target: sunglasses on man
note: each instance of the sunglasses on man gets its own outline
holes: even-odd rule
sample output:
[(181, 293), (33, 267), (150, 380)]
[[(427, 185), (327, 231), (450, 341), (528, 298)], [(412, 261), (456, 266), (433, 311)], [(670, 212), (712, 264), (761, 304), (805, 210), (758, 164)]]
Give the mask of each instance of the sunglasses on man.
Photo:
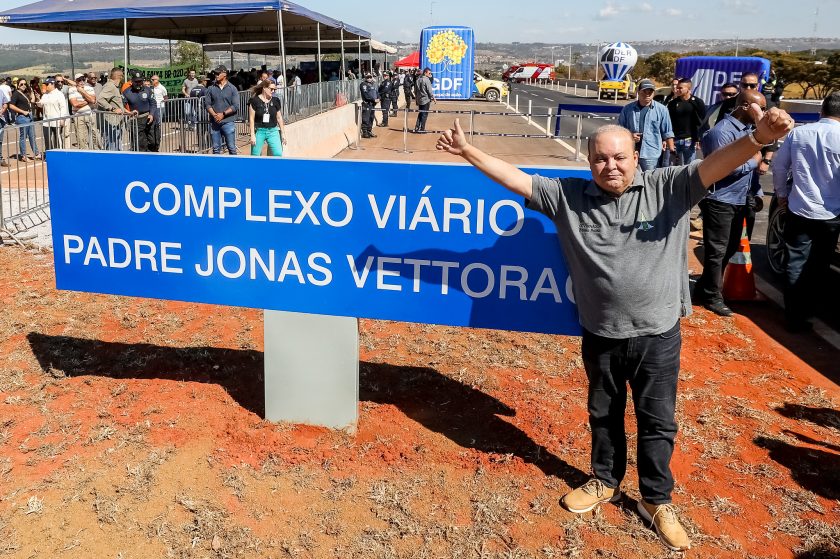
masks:
[(728, 98), (735, 97), (737, 94), (737, 92), (720, 92), (720, 96), (723, 98)]
[(746, 83), (742, 82), (741, 85), (742, 88), (745, 88), (754, 89), (758, 87), (758, 83)]

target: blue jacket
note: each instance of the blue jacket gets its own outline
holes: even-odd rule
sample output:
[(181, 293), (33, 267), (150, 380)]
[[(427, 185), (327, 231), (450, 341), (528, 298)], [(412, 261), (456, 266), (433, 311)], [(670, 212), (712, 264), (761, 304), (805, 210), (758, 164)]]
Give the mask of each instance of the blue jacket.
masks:
[[(750, 160), (734, 170), (731, 174), (712, 185), (709, 190), (708, 198), (733, 205), (741, 206), (746, 204), (746, 198), (748, 193), (757, 194), (753, 189), (752, 176), (758, 165), (754, 159)], [(704, 157), (708, 157), (713, 152), (736, 141), (752, 132), (753, 126), (745, 124), (728, 114), (723, 117), (702, 139), (701, 144)]]
[[(208, 114), (211, 107), (217, 113), (223, 113), (229, 109), (233, 109), (220, 121), (223, 123), (235, 121), (239, 110), (239, 93), (236, 87), (228, 82), (223, 89), (216, 84), (211, 85), (207, 90), (205, 97), (205, 105), (208, 109)], [(215, 122), (215, 119), (210, 122)]]
[(662, 150), (662, 141), (674, 137), (670, 116), (667, 107), (653, 100), (650, 105), (643, 108), (636, 102), (630, 103), (623, 108), (618, 119), (618, 123), (632, 132), (642, 134), (642, 138), (639, 157), (643, 159), (654, 159), (660, 157)]

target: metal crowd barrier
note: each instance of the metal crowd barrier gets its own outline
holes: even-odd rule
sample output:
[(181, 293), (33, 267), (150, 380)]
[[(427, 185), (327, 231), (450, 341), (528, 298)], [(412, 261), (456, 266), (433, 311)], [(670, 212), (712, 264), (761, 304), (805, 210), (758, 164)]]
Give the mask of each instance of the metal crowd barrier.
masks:
[(135, 151), (138, 137), (137, 116), (91, 111), (93, 112), (54, 119), (6, 125), (1, 131), (0, 158), (5, 166), (0, 166), (0, 229), (11, 235), (38, 225), (49, 219), (49, 198), (44, 161), (52, 149), (106, 149), (116, 151)]
[[(165, 100), (162, 109), (161, 138), (160, 151), (170, 153), (210, 153), (212, 149), (210, 134), (211, 121), (203, 98), (178, 98)], [(327, 111), (339, 106), (357, 101), (360, 95), (359, 90), (360, 80), (346, 81), (323, 82), (291, 87), (279, 88), (274, 96), (281, 101), (281, 111), (286, 125)], [(239, 92), (239, 107), (236, 119), (236, 128), (237, 148), (246, 148), (250, 141), (250, 131), (248, 127), (248, 108), (252, 94), (250, 90)]]

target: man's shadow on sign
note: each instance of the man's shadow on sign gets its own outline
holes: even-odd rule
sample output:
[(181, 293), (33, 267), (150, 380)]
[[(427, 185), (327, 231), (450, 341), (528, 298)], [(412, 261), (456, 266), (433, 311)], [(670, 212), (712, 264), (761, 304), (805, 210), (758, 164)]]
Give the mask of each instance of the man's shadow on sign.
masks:
[[(453, 310), (467, 298), (471, 307), (467, 326), (531, 332), (536, 331), (557, 332), (556, 324), (565, 323), (560, 334), (579, 335), (578, 319), (571, 295), (571, 284), (566, 273), (560, 271), (566, 269), (559, 242), (555, 232), (547, 232), (539, 218), (525, 218), (518, 234), (500, 237), (491, 247), (460, 252), (437, 248), (421, 249), (409, 252), (389, 252), (372, 245), (355, 258), (356, 268), (362, 270), (370, 257), (387, 257), (433, 261), (459, 262), (459, 267), (450, 269), (447, 283), (450, 293), (443, 297), (452, 297), (452, 290), (462, 294), (458, 301), (452, 301)], [(502, 299), (500, 295), (501, 269), (503, 265), (518, 266), (517, 262), (534, 261), (524, 253), (545, 255), (539, 259), (552, 271), (551, 279), (540, 280), (539, 272), (532, 267), (528, 277), (524, 280), (525, 288), (509, 284)], [(486, 296), (480, 297), (467, 295), (461, 281), (461, 272), (465, 266), (472, 263), (486, 264), (494, 272), (494, 287)], [(440, 292), (442, 280), (441, 268), (427, 265), (420, 268), (419, 278), (422, 283)], [(488, 275), (476, 268), (467, 277), (467, 288), (475, 293), (484, 292), (488, 285)], [(513, 282), (523, 278), (518, 270), (509, 270), (508, 279)], [(529, 300), (529, 312), (523, 312), (521, 299)], [(514, 221), (501, 228), (506, 231), (513, 230)], [(403, 285), (403, 291), (413, 289), (410, 281)], [(369, 272), (376, 273), (376, 260)], [(542, 287), (540, 293), (534, 293), (538, 284)]]

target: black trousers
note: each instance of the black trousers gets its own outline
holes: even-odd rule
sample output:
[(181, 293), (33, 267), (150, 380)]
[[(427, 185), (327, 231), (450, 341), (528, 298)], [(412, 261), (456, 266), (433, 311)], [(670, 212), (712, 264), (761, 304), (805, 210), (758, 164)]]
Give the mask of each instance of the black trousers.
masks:
[(703, 220), (703, 234), (704, 252), (702, 277), (698, 280), (694, 291), (697, 302), (704, 302), (715, 303), (723, 300), (721, 292), (725, 267), (729, 260), (738, 250), (743, 229), (743, 222), (748, 213), (746, 205), (738, 206), (706, 198), (699, 203)]
[(833, 287), (827, 284), (831, 274), (829, 268), (834, 255), (840, 233), (840, 216), (827, 220), (808, 219), (788, 211), (785, 217), (784, 239), (787, 247), (789, 257), (786, 272), (785, 307), (786, 318), (791, 325), (800, 324), (813, 314), (816, 302)]
[(382, 110), (382, 126), (387, 126), (390, 112), (390, 98), (386, 97), (382, 97), (380, 101), (380, 105)]
[(361, 126), (363, 134), (368, 134), (372, 133), (372, 129), (374, 121), (374, 110), (375, 104), (373, 103), (362, 101), (362, 113), (361, 120), (362, 118)]
[(432, 103), (427, 103), (419, 106), (419, 111), (418, 116), (415, 127), (415, 131), (425, 131), (426, 123), (428, 116), (428, 111)]
[(160, 147), (161, 135), (159, 123), (156, 121), (149, 123), (146, 117), (140, 117), (138, 123), (138, 151), (145, 152), (158, 152)]
[(588, 409), (592, 440), (591, 462), (593, 474), (609, 487), (618, 487), (626, 473), (627, 449), (625, 430), (625, 412), (628, 383), (631, 390), (637, 422), (637, 465), (640, 491), (643, 499), (652, 504), (670, 503), (674, 483), (670, 465), (677, 428), (675, 409), (681, 345), (680, 321), (663, 334), (621, 339), (605, 338), (584, 330), (582, 341), (583, 362), (589, 380)]

